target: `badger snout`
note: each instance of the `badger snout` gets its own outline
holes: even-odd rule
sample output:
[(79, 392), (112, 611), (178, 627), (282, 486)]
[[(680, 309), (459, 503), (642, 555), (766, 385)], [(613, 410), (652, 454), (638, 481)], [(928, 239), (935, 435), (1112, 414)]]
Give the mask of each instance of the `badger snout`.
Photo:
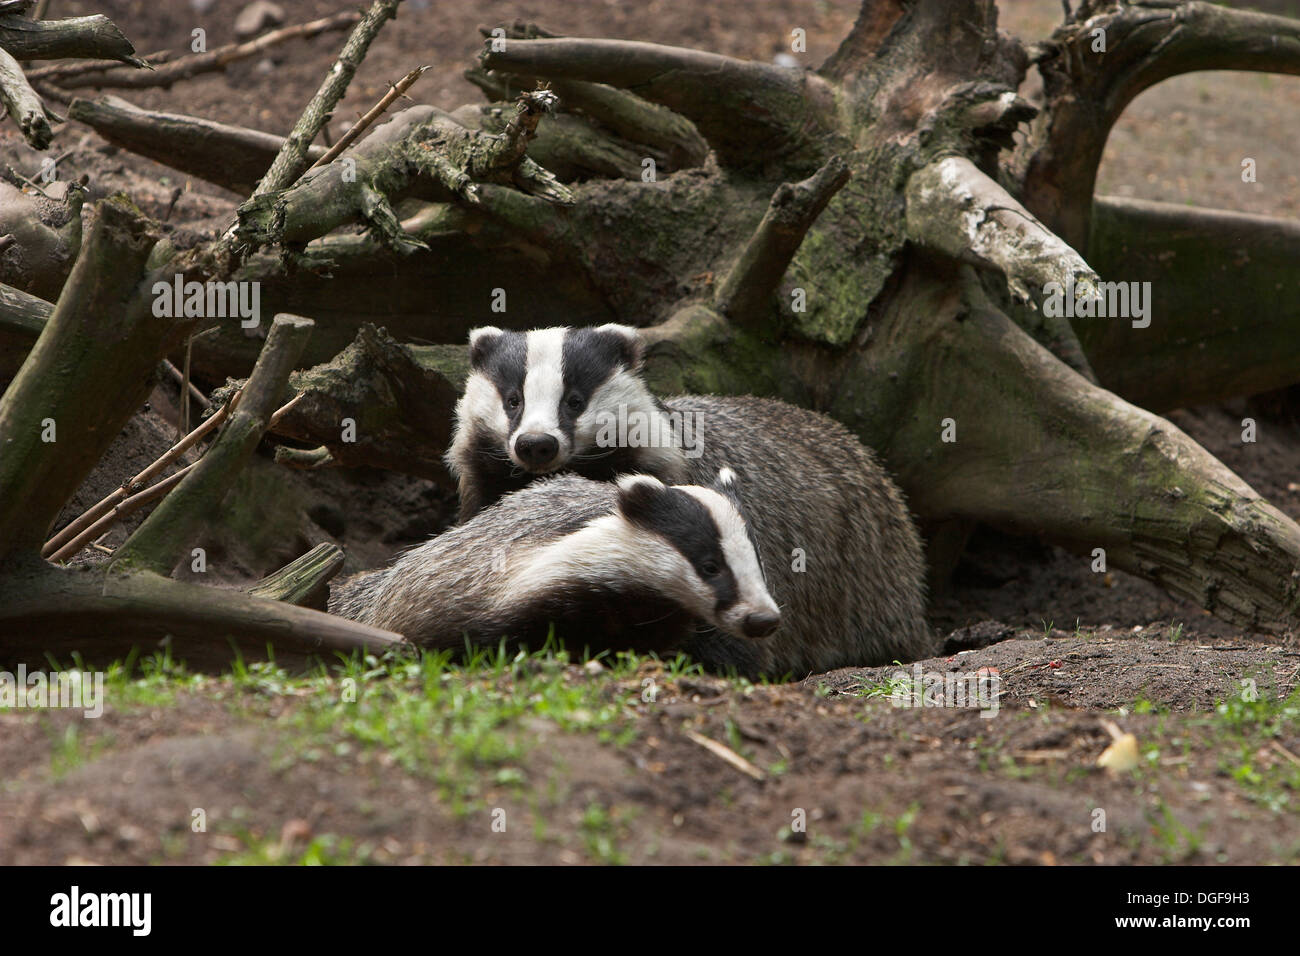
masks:
[(770, 635), (778, 628), (781, 620), (780, 612), (776, 610), (765, 610), (750, 613), (742, 620), (742, 631), (745, 636), (751, 638), (762, 638)]
[(559, 442), (556, 437), (546, 433), (533, 432), (517, 435), (514, 444), (515, 453), (522, 465), (531, 471), (543, 471), (554, 465), (560, 450)]

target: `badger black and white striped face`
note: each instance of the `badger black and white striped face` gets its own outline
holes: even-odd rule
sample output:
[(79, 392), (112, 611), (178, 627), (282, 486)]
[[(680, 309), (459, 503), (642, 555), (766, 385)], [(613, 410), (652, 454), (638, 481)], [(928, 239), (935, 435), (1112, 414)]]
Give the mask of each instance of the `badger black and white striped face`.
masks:
[(714, 486), (666, 486), (657, 479), (642, 474), (619, 478), (619, 512), (624, 521), (647, 539), (637, 563), (642, 573), (673, 593), (680, 603), (717, 628), (733, 635), (754, 638), (769, 636), (780, 624), (780, 612), (767, 588), (754, 542), (741, 512), (734, 489), (735, 475), (728, 469), (722, 469)]
[(472, 454), (495, 455), (529, 474), (540, 475), (582, 465), (613, 454), (618, 449), (600, 448), (596, 440), (605, 417), (634, 412), (645, 415), (659, 415), (658, 407), (638, 375), (642, 356), (638, 333), (633, 327), (610, 324), (593, 328), (550, 328), (521, 333), (486, 326), (470, 332), (471, 373), (456, 411), (456, 432), (449, 458), (454, 470)]

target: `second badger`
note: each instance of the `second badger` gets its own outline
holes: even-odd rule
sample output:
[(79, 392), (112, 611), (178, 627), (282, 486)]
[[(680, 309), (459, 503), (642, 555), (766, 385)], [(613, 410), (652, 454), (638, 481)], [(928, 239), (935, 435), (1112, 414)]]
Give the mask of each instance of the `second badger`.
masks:
[(506, 636), (538, 647), (552, 625), (570, 647), (666, 652), (694, 649), (717, 633), (729, 634), (743, 646), (772, 633), (781, 615), (765, 586), (760, 565), (737, 501), (734, 474), (723, 468), (710, 486), (669, 487), (650, 475), (625, 475), (616, 483), (596, 482), (569, 474), (543, 480), (505, 497), (473, 518), (406, 553), (388, 568), (353, 576), (331, 590), (330, 612), (399, 632), (414, 643), (431, 648), (461, 648), (466, 638), (477, 643), (493, 643)]
[[(778, 401), (744, 397), (680, 396), (659, 402), (641, 379), (642, 351), (638, 332), (629, 326), (607, 325), (583, 329), (551, 328), (522, 333), (487, 327), (470, 333), (471, 372), (457, 409), (456, 434), (446, 459), (459, 482), (463, 519), (538, 476), (565, 470), (603, 481), (629, 471), (647, 472), (669, 482), (697, 482), (728, 464), (738, 473), (742, 509), (750, 523), (769, 589), (782, 609), (782, 626), (772, 639), (747, 647), (723, 636), (693, 651), (708, 666), (796, 678), (837, 667), (916, 660), (937, 649), (924, 618), (924, 564), (920, 543), (901, 493), (867, 449), (837, 421)], [(747, 657), (758, 649), (757, 667)]]

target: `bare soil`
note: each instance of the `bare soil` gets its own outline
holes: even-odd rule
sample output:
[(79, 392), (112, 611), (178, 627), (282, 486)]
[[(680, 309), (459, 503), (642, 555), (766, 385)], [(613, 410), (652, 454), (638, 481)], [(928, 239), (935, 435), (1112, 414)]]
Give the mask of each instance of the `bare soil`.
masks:
[[(507, 759), (455, 767), (453, 780), (393, 758), (392, 741), (364, 741), (346, 727), (302, 729), (319, 690), (214, 677), (186, 685), (164, 700), (110, 700), (103, 719), (84, 721), (77, 711), (0, 711), (0, 863), (291, 861), (313, 851), (341, 861), (566, 863), (617, 862), (1293, 863), (1300, 859), (1300, 735), (1294, 716), (1300, 649), (1296, 636), (1246, 634), (1122, 571), (1093, 572), (1090, 558), (985, 531), (978, 534), (949, 589), (932, 600), (932, 622), (948, 643), (923, 671), (997, 674), (1000, 694), (995, 718), (965, 708), (892, 706), (898, 668), (844, 670), (781, 686), (748, 687), (712, 677), (676, 677), (649, 662), (632, 678), (570, 666), (562, 684), (595, 692), (618, 716), (598, 732), (533, 714), (503, 730), (521, 749)], [(605, 3), (408, 0), (398, 21), (382, 32), (332, 124), (337, 134), (413, 65), (432, 64), (410, 96), (448, 110), (481, 97), (459, 74), (480, 46), (476, 26), (521, 17), (561, 33), (652, 40), (767, 60), (787, 49), (790, 29), (807, 29), (809, 65), (829, 54), (856, 16), (856, 0)], [(1300, 106), (1300, 78), (1206, 72), (1165, 82), (1134, 101), (1109, 140), (1099, 191), (1278, 215), (1300, 212), (1291, 117)], [(352, 568), (372, 566), (440, 528), (449, 502), (429, 484), (380, 474), (301, 476), (258, 462), (242, 491), (269, 502), (258, 522), (266, 536), (213, 533), (219, 584), (239, 584), (267, 573), (321, 539), (345, 545)], [(122, 94), (137, 104), (286, 132), (342, 42), (336, 34), (293, 45), (172, 89)], [(1170, 416), (1286, 513), (1300, 519), (1300, 402), (1291, 391)], [(55, 138), (65, 177), (89, 172), (93, 196), (124, 189), (150, 214), (162, 216), (176, 184), (187, 187), (169, 220), (196, 235), (219, 227), (240, 198), (114, 148), (73, 123)], [(54, 14), (108, 13), (143, 52), (184, 48), (194, 27), (206, 28), (209, 48), (231, 40), (237, 2), (54, 0)], [(160, 386), (64, 515), (70, 518), (151, 459), (174, 435), (174, 391)], [(1049, 31), (1061, 14), (1057, 0), (1003, 0), (1003, 26), (1031, 40)], [(1137, 737), (1138, 767), (1118, 774), (1095, 765), (1111, 739), (1104, 720)], [(0, 159), (33, 174), (41, 160), (0, 125)], [(338, 0), (281, 0), (291, 23), (347, 7)], [(745, 771), (701, 746), (699, 734), (749, 761)], [(1256, 158), (1259, 182), (1241, 183), (1240, 160)], [(1258, 419), (1258, 442), (1242, 442), (1242, 418)], [(428, 753), (442, 755), (452, 743), (430, 736)], [(130, 522), (101, 545), (118, 545)], [(510, 824), (496, 833), (497, 810)]]

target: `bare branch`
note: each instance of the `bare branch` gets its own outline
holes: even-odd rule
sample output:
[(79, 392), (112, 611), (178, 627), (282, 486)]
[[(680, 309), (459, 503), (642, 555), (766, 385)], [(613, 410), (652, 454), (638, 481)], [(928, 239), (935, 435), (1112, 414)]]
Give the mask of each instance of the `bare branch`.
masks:
[[(93, 523), (83, 527), (48, 556), (47, 560), (54, 562), (65, 561), (79, 553), (86, 546), (99, 538), (120, 520), (139, 510), (147, 504), (168, 494), (190, 471), (195, 466), (187, 465), (161, 481), (129, 496), (113, 501), (111, 496), (102, 502), (111, 502), (106, 509), (98, 513)], [(82, 518), (93, 513), (93, 509)]]
[(45, 300), (0, 282), (0, 330), (13, 335), (32, 344), (40, 334), (54, 309), (53, 305)]
[[(187, 435), (173, 445), (149, 466), (127, 481), (81, 515), (69, 523), (48, 541), (42, 549), (42, 556), (50, 557), (57, 551), (62, 552), (65, 545), (82, 531), (90, 527), (129, 496), (137, 494), (169, 465), (223, 423), (240, 396), (237, 391), (229, 401)], [(87, 537), (87, 541), (94, 539), (98, 534)]]
[(76, 58), (91, 58), (121, 61), (137, 67), (144, 64), (135, 57), (134, 47), (109, 18), (99, 15), (49, 21), (36, 21), (11, 15), (0, 17), (0, 47), (18, 60), (34, 60)]
[[(113, 96), (94, 100), (74, 99), (69, 107), (69, 118), (88, 124), (109, 142), (246, 196), (266, 173), (286, 139), (281, 136), (180, 114), (146, 111)], [(325, 147), (313, 146), (308, 149), (308, 159), (319, 160), (326, 152)]]
[(739, 321), (751, 320), (761, 315), (805, 236), (835, 194), (851, 178), (850, 170), (842, 158), (836, 155), (813, 176), (799, 183), (785, 183), (777, 189), (761, 222), (743, 250), (739, 259), (715, 294), (715, 307), (730, 318)]
[(244, 657), (265, 655), (267, 643), (273, 644), (278, 661), (292, 654), (318, 654), (332, 651), (382, 653), (405, 643), (400, 635), (317, 611), (240, 592), (179, 582), (148, 573), (120, 575), (97, 570), (82, 574), (45, 566), (6, 579), (6, 600), (0, 603), (0, 633), (5, 636), (5, 654), (20, 658), (78, 651), (99, 662), (122, 657), (130, 648), (171, 635), (181, 640), (172, 651), (191, 664), (226, 662), (237, 649)]
[(363, 133), (372, 126), (377, 119), (385, 113), (391, 104), (403, 95), (430, 67), (422, 66), (408, 72), (404, 77), (391, 87), (388, 93), (350, 128), (328, 151), (314, 162), (310, 168), (315, 168), (326, 165), (335, 159)]
[[(1163, 0), (1118, 3), (1111, 0), (1093, 0), (1082, 5), (1073, 18), (1038, 48), (1036, 57), (1047, 100), (1042, 126), (1034, 131), (1024, 177), (1024, 202), (1071, 245), (1086, 247), (1088, 219), (1098, 166), (1111, 128), (1130, 101), (1142, 91), (1171, 76), (1201, 70), (1241, 70), (1300, 75), (1300, 21), (1206, 2), (1173, 3)], [(1096, 49), (1098, 35), (1103, 38), (1104, 51)]]

